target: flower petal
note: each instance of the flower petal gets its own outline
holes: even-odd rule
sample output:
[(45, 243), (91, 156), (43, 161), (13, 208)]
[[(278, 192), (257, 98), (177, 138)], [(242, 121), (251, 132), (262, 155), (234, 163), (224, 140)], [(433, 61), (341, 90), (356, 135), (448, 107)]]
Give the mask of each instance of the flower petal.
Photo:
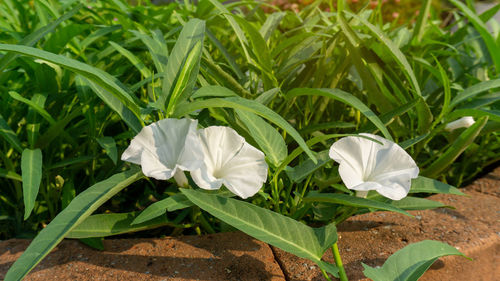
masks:
[(155, 155), (146, 150), (144, 150), (141, 155), (141, 167), (142, 171), (145, 176), (154, 178), (158, 180), (167, 180), (171, 178), (174, 174), (176, 169), (172, 169), (166, 166), (158, 159), (157, 155)]
[(445, 129), (446, 131), (450, 131), (450, 132), (456, 129), (463, 128), (467, 128), (474, 124), (476, 122), (475, 121), (472, 116), (466, 116), (446, 124)]
[(219, 189), (222, 185), (223, 181), (224, 180), (215, 178), (211, 173), (209, 173), (206, 167), (202, 167), (198, 169), (190, 172), (192, 178), (198, 187), (209, 190), (214, 190)]
[(402, 174), (402, 175), (388, 179), (379, 183), (382, 185), (375, 190), (383, 196), (393, 200), (400, 200), (407, 196), (411, 186), (411, 174)]
[(376, 190), (380, 188), (382, 188), (382, 186), (377, 182), (367, 181), (369, 182), (364, 182), (358, 185), (351, 188), (350, 189), (358, 191), (363, 191)]
[(242, 198), (245, 199), (254, 195), (258, 192), (267, 178), (268, 165), (265, 161), (265, 155), (259, 150), (247, 143), (245, 143), (237, 155), (225, 164), (220, 173), (224, 181), (224, 185), (231, 191)]
[(370, 156), (373, 145), (374, 142), (360, 137), (346, 137), (339, 140), (332, 145), (329, 152), (329, 157), (340, 164), (339, 169), (339, 173), (347, 188), (351, 189), (365, 181), (365, 177), (366, 167), (371, 165), (370, 162), (371, 161)]
[(231, 128), (219, 126), (212, 126), (198, 131), (205, 156), (204, 161), (204, 166), (192, 172), (191, 175), (196, 184), (201, 188), (206, 189), (217, 189), (223, 184), (234, 193), (242, 198), (246, 198), (255, 194), (260, 188), (267, 178), (267, 167), (264, 154), (260, 151), (247, 143), (238, 133)]
[(163, 180), (171, 178), (176, 169), (187, 170), (192, 170), (196, 169), (200, 166), (203, 153), (196, 132), (197, 121), (189, 119), (164, 119), (143, 128), (138, 135), (133, 138), (129, 146), (122, 155), (121, 159), (125, 161), (131, 162), (142, 166), (143, 173), (147, 176)]
[(370, 134), (360, 134), (373, 139), (381, 143), (365, 138), (352, 136), (343, 138), (332, 145), (330, 152), (330, 157), (340, 163), (339, 168), (339, 173), (346, 187), (350, 189), (364, 191), (375, 190), (384, 196), (394, 200), (398, 200), (404, 198), (408, 193), (411, 186), (411, 179), (418, 176), (419, 170), (415, 162), (408, 153), (398, 145), (382, 137)]

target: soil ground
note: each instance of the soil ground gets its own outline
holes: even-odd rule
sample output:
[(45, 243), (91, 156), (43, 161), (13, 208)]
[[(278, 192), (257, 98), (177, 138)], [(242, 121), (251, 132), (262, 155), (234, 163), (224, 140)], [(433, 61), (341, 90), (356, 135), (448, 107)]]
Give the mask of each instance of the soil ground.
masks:
[[(318, 268), (312, 263), (265, 244), (239, 232), (210, 235), (155, 239), (105, 239), (105, 251), (96, 251), (75, 240), (65, 240), (30, 273), (25, 280), (241, 280), (285, 280), (289, 281), (310, 280), (324, 280)], [(463, 190), (469, 196), (436, 195), (429, 198), (456, 208), (409, 212), (416, 218), (385, 212), (370, 213), (354, 217), (339, 226), (339, 247), (350, 280), (364, 280), (361, 262), (371, 266), (380, 266), (391, 254), (409, 244), (427, 239), (443, 241), (457, 248), (473, 260), (457, 257), (445, 257), (436, 262), (421, 280), (430, 281), (462, 280), (489, 281), (500, 280), (500, 167)], [(4, 277), (7, 270), (29, 244), (29, 240), (12, 239), (0, 242), (0, 281)], [(333, 263), (329, 250), (323, 259)]]

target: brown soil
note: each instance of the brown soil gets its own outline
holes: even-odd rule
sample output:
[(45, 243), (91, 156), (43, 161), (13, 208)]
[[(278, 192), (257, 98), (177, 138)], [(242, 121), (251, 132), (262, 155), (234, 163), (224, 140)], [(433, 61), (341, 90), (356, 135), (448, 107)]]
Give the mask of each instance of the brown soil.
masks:
[[(104, 241), (105, 251), (96, 251), (75, 240), (65, 240), (34, 269), (25, 280), (121, 280), (269, 280), (278, 281), (285, 280), (269, 246), (242, 233), (241, 232), (199, 236), (188, 236), (176, 238), (152, 239), (110, 239)], [(2, 280), (7, 270), (29, 244), (29, 240), (13, 239), (0, 243), (0, 280)]]
[[(493, 281), (500, 280), (500, 166), (495, 171), (476, 181), (465, 189), (466, 196), (435, 195), (428, 198), (455, 207), (455, 209), (440, 209), (410, 212), (416, 218), (410, 218), (396, 213), (382, 212), (373, 213), (356, 216), (351, 218), (339, 226), (339, 239), (338, 243), (343, 261), (350, 280), (367, 280), (362, 273), (363, 269), (362, 262), (370, 266), (381, 266), (388, 257), (396, 251), (411, 243), (429, 239), (443, 241), (453, 246), (474, 260), (471, 261), (461, 257), (446, 257), (438, 260), (420, 280), (432, 281), (456, 280)], [(320, 271), (303, 270), (314, 264), (306, 260), (298, 258), (279, 249), (272, 247), (289, 281), (308, 280), (324, 280)], [(334, 262), (329, 250), (324, 257), (325, 261)]]
[[(210, 235), (157, 239), (108, 239), (104, 241), (106, 251), (96, 251), (74, 240), (65, 240), (29, 274), (26, 280), (285, 280), (293, 281), (304, 280), (324, 280), (319, 269), (312, 263), (253, 239), (240, 232)], [(364, 280), (361, 262), (371, 266), (379, 266), (393, 253), (411, 243), (427, 239), (439, 240), (448, 243), (475, 260), (471, 261), (460, 257), (445, 257), (436, 262), (421, 280), (428, 281), (463, 280), (492, 281), (499, 280), (500, 268), (500, 167), (465, 189), (466, 196), (435, 195), (429, 198), (455, 207), (457, 209), (441, 209), (411, 212), (416, 218), (385, 212), (372, 213), (354, 217), (339, 226), (339, 247), (350, 280)], [(0, 281), (4, 276), (7, 270), (29, 244), (28, 240), (11, 239), (0, 243)], [(333, 263), (330, 250), (323, 259)]]

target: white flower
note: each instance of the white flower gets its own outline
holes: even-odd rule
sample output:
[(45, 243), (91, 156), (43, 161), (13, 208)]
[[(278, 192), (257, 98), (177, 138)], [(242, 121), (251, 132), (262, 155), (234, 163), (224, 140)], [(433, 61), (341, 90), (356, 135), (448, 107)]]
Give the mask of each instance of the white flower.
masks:
[(143, 128), (138, 135), (133, 138), (129, 146), (121, 156), (121, 160), (141, 165), (144, 175), (161, 180), (166, 180), (171, 178), (177, 173), (176, 179), (182, 177), (183, 171), (191, 171), (200, 167), (204, 156), (197, 133), (197, 121), (189, 119), (164, 119)]
[(193, 180), (200, 188), (212, 190), (220, 188), (223, 184), (232, 192), (244, 199), (254, 195), (261, 187), (267, 178), (267, 171), (268, 167), (265, 161), (265, 157), (263, 153), (246, 142), (244, 138), (237, 134), (237, 132), (228, 127), (212, 126), (198, 131), (204, 153), (204, 165), (191, 173)]
[(463, 128), (467, 128), (474, 124), (475, 122), (472, 116), (466, 116), (449, 123), (445, 125), (445, 130), (450, 132), (456, 129)]
[(398, 145), (390, 141), (378, 136), (370, 134), (360, 134), (376, 140), (382, 144), (380, 144), (372, 140), (361, 137), (351, 136), (343, 138), (333, 144), (330, 149), (329, 156), (335, 161), (339, 163), (339, 173), (343, 181), (347, 188), (358, 191), (362, 193), (371, 190), (375, 190), (382, 195), (393, 200), (399, 200), (405, 197), (409, 192), (411, 185), (411, 179), (418, 176), (419, 170), (415, 162), (408, 153)]

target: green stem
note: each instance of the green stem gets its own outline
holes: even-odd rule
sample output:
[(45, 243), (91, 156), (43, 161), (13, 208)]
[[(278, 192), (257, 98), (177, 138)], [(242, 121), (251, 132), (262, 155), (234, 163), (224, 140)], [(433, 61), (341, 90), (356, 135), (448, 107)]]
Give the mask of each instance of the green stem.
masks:
[(321, 268), (320, 269), (321, 271), (326, 280), (331, 281), (331, 279), (326, 272), (326, 271)]
[(332, 250), (334, 258), (335, 263), (339, 270), (339, 274), (340, 278), (341, 281), (348, 281), (348, 279), (344, 268), (343, 265), (340, 255), (337, 243), (333, 243), (335, 244), (332, 246)]

